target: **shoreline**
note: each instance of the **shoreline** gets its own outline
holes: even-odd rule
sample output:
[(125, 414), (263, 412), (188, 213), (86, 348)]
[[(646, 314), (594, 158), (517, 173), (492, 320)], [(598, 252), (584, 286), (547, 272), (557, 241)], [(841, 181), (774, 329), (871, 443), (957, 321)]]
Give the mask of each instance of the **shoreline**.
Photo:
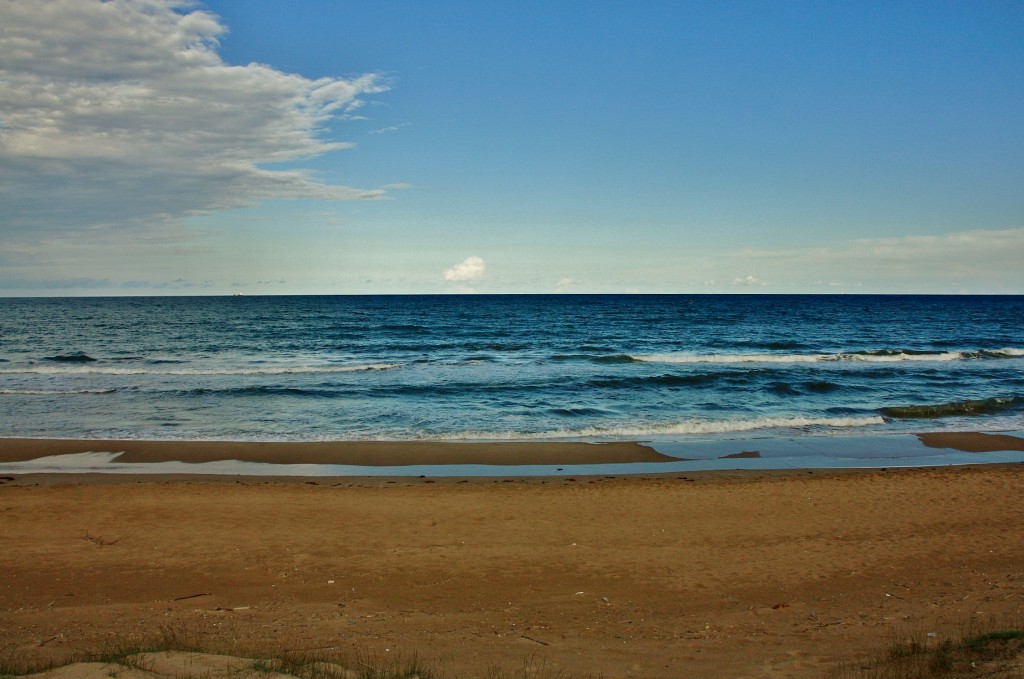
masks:
[(912, 435), (892, 434), (879, 436), (756, 438), (669, 442), (498, 441), (492, 442), (398, 441), (333, 441), (297, 442), (189, 440), (141, 440), (0, 438), (0, 474), (37, 477), (44, 476), (216, 477), (301, 478), (476, 478), (625, 477), (733, 472), (766, 475), (808, 470), (831, 471), (1024, 463), (1024, 432), (935, 432)]

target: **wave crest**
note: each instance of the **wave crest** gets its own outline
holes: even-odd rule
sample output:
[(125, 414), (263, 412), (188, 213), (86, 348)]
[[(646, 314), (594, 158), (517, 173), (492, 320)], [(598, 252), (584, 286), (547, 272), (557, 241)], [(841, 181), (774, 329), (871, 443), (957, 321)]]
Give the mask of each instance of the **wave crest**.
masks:
[(169, 376), (268, 375), (335, 373), (390, 370), (401, 366), (396, 363), (375, 363), (338, 366), (288, 366), (253, 368), (182, 369), (174, 369), (97, 366), (48, 366), (34, 365), (29, 367), (0, 369), (0, 374), (93, 374), (116, 375), (165, 375)]
[(538, 432), (465, 432), (448, 435), (439, 438), (458, 440), (521, 440), (611, 438), (641, 439), (653, 436), (719, 434), (739, 433), (765, 429), (793, 429), (797, 430), (850, 428), (883, 425), (886, 421), (880, 416), (822, 418), (807, 417), (757, 418), (742, 420), (706, 420), (696, 419), (679, 422), (638, 426), (598, 426), (569, 430)]
[(45, 360), (54, 362), (67, 363), (79, 363), (94, 362), (98, 360), (82, 352), (73, 352), (73, 353), (57, 355), (45, 357)]
[(63, 395), (86, 394), (105, 394), (117, 392), (114, 388), (98, 388), (96, 389), (77, 389), (73, 390), (61, 389), (54, 389), (50, 390), (44, 389), (0, 389), (0, 395)]
[(761, 353), (739, 354), (651, 354), (630, 356), (634, 360), (639, 362), (660, 363), (678, 363), (682, 364), (705, 363), (733, 364), (738, 363), (806, 363), (829, 362), (857, 362), (884, 363), (918, 361), (950, 361), (980, 359), (1008, 359), (1024, 357), (1024, 349), (1004, 348), (994, 350), (958, 351), (938, 351), (903, 349), (888, 349), (830, 353), (801, 354)]
[(938, 404), (929, 404), (880, 408), (879, 411), (883, 416), (894, 419), (932, 419), (961, 416), (979, 416), (995, 414), (1004, 411), (1024, 407), (1024, 398), (1016, 396), (1010, 397), (994, 397), (986, 399), (967, 400)]

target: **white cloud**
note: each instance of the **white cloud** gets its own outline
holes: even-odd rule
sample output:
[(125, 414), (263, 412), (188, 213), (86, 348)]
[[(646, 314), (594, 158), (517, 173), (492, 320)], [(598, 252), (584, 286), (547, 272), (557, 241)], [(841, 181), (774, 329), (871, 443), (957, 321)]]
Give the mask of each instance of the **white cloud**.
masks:
[(384, 134), (398, 131), (408, 126), (411, 123), (403, 123), (399, 125), (395, 125), (373, 130), (370, 131), (369, 134)]
[(979, 230), (937, 235), (915, 235), (845, 241), (828, 246), (785, 249), (747, 249), (739, 254), (744, 258), (784, 261), (789, 264), (810, 263), (855, 263), (881, 269), (903, 268), (909, 264), (952, 265), (960, 267), (982, 268), (1005, 263), (1019, 264), (1024, 247), (1024, 228), (997, 230)]
[(444, 271), (443, 276), (445, 281), (469, 281), (478, 280), (483, 277), (485, 270), (485, 262), (481, 257), (475, 256), (470, 256), (460, 263)]
[(785, 282), (796, 287), (821, 286), (855, 288), (866, 286), (874, 290), (913, 292), (917, 291), (932, 292), (963, 288), (978, 291), (1017, 292), (1024, 286), (1024, 269), (1020, 266), (1024, 255), (1024, 228), (993, 230), (977, 230), (935, 235), (913, 235), (866, 239), (855, 239), (818, 247), (748, 249), (732, 254), (730, 259), (772, 273), (773, 284)]
[(8, 238), (54, 236), (161, 227), (178, 218), (251, 204), (269, 198), (362, 199), (379, 197), (383, 192), (322, 183), (302, 169), (269, 169), (268, 163), (305, 159), (350, 146), (320, 138), (321, 127), (330, 119), (347, 115), (362, 104), (361, 97), (387, 89), (373, 73), (351, 79), (323, 78), (312, 80), (258, 64), (234, 66), (223, 63), (218, 53), (218, 37), (225, 29), (214, 14), (191, 9), (185, 0), (6, 0), (0, 4), (0, 174), (0, 217)]
[(734, 285), (753, 286), (765, 286), (767, 283), (752, 275), (748, 275), (744, 277), (737, 277), (732, 280)]

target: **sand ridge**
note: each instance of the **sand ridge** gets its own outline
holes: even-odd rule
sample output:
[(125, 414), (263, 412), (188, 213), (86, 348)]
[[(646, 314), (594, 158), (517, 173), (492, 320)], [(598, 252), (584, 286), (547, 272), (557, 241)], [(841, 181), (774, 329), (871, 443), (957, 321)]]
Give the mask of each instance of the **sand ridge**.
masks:
[(917, 435), (919, 440), (926, 446), (932, 448), (949, 448), (972, 453), (981, 453), (999, 451), (1024, 451), (1024, 438), (1006, 434), (999, 434), (979, 432), (931, 432)]

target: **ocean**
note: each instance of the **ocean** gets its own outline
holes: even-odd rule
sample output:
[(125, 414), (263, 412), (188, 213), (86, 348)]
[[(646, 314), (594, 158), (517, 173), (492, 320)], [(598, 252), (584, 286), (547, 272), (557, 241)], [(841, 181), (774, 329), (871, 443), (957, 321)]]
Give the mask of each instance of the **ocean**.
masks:
[(61, 298), (0, 299), (0, 437), (265, 440), (632, 440), (665, 442), (743, 437), (841, 436), (930, 431), (1024, 430), (1024, 296), (569, 295), (344, 296)]

